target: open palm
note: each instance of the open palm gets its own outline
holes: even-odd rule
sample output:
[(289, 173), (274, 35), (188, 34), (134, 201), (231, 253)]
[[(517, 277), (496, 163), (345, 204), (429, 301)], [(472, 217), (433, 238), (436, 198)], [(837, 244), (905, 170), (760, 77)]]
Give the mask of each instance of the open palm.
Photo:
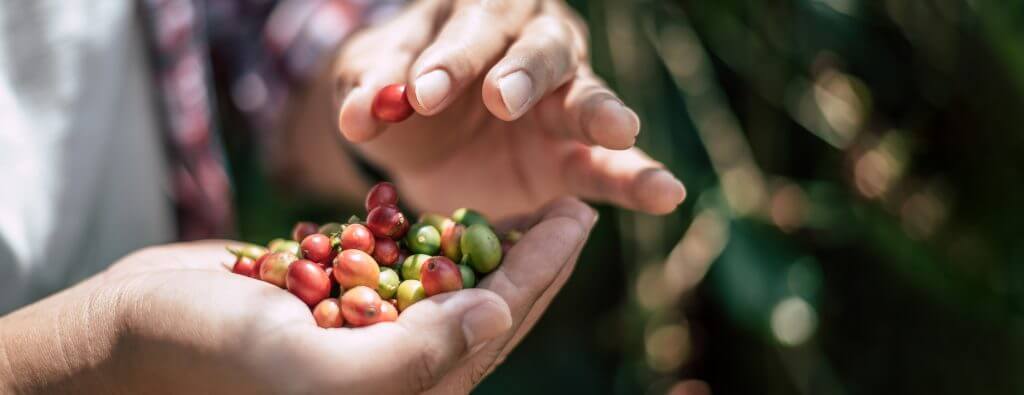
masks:
[(308, 307), (292, 295), (268, 283), (231, 273), (222, 263), (231, 260), (222, 240), (148, 248), (125, 258), (103, 274), (121, 286), (119, 304), (122, 332), (118, 362), (123, 370), (110, 379), (110, 385), (132, 392), (141, 389), (179, 393), (198, 391), (206, 393), (411, 393), (429, 390), (447, 393), (466, 393), (494, 369), (529, 330), (565, 282), (596, 218), (593, 210), (575, 199), (556, 200), (530, 219), (518, 220), (514, 227), (530, 229), (508, 253), (502, 265), (479, 284), (479, 288), (438, 295), (425, 299), (402, 312), (398, 320), (360, 328), (324, 329), (317, 327)]

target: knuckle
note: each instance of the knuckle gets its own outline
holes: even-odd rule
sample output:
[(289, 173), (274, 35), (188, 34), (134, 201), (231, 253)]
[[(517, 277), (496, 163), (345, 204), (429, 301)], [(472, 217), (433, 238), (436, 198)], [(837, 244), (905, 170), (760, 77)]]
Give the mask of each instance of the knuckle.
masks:
[(533, 24), (535, 29), (543, 31), (551, 35), (561, 38), (566, 39), (571, 36), (571, 31), (569, 26), (565, 24), (561, 18), (554, 15), (545, 14), (535, 17)]
[(493, 20), (506, 30), (518, 30), (529, 17), (537, 12), (540, 8), (540, 4), (538, 0), (463, 0), (458, 3), (463, 9), (470, 10), (479, 10), (488, 18)]
[(440, 62), (443, 66), (451, 75), (454, 80), (463, 80), (472, 78), (481, 67), (473, 59), (468, 44), (463, 43), (459, 43), (447, 47), (441, 51), (444, 55), (439, 58), (444, 59)]

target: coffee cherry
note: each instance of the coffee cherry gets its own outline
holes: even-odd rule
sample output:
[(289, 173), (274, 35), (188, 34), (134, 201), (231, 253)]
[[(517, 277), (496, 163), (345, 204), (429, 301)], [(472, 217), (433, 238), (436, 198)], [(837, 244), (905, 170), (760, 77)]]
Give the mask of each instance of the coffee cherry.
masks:
[(443, 225), (445, 221), (451, 220), (451, 219), (440, 214), (432, 213), (428, 213), (421, 215), (418, 222), (427, 224), (432, 226), (436, 228), (439, 232), (443, 231)]
[(307, 236), (318, 232), (318, 227), (315, 223), (303, 221), (296, 223), (292, 230), (292, 240), (298, 242), (303, 240)]
[(461, 238), (466, 226), (454, 222), (453, 220), (445, 219), (442, 225), (441, 233), (440, 246), (442, 254), (452, 260), (457, 262), (461, 260), (462, 256), (461, 247)]
[(244, 256), (238, 256), (232, 268), (232, 272), (238, 274), (249, 277), (258, 277), (258, 273), (256, 270), (256, 264), (254, 259)]
[(297, 256), (301, 253), (301, 249), (299, 243), (296, 241), (280, 239), (276, 239), (268, 245), (270, 252), (287, 252)]
[(226, 247), (229, 252), (237, 257), (242, 256), (250, 258), (255, 260), (270, 251), (266, 248), (258, 245), (252, 244), (242, 244), (240, 247)]
[(464, 208), (460, 208), (453, 212), (452, 219), (459, 223), (468, 227), (474, 224), (482, 224), (491, 227), (490, 224), (484, 216), (475, 210)]
[(377, 291), (383, 299), (389, 299), (394, 297), (400, 282), (398, 273), (391, 269), (384, 267), (380, 271)]
[(373, 289), (377, 288), (379, 280), (379, 267), (370, 255), (360, 250), (351, 249), (349, 250), (343, 250), (334, 261), (333, 274), (340, 286), (347, 290), (351, 289), (358, 286), (364, 286)]
[(509, 230), (502, 239), (504, 241), (508, 241), (514, 244), (518, 242), (523, 236), (523, 232), (516, 230)]
[(365, 226), (360, 224), (350, 224), (345, 227), (340, 236), (340, 244), (343, 250), (353, 249), (360, 250), (369, 254), (373, 253), (375, 245), (374, 237), (370, 230)]
[(328, 236), (332, 236), (341, 232), (342, 228), (342, 224), (336, 222), (332, 222), (323, 225), (318, 229), (318, 233)]
[(372, 255), (379, 265), (386, 266), (393, 266), (398, 260), (400, 253), (398, 245), (393, 239), (377, 237), (375, 240), (375, 247)]
[(417, 254), (408, 257), (402, 265), (401, 270), (402, 280), (419, 280), (422, 266), (430, 257), (429, 255), (421, 254)]
[(399, 311), (405, 311), (410, 306), (426, 297), (423, 286), (419, 280), (405, 280), (399, 285), (397, 293), (398, 307)]
[(260, 279), (260, 271), (263, 263), (271, 256), (271, 252), (267, 252), (257, 259), (256, 258), (255, 263), (253, 269), (253, 278)]
[(315, 233), (304, 238), (300, 244), (300, 248), (303, 259), (304, 258), (322, 265), (323, 263), (328, 262), (332, 254), (331, 242), (328, 236), (319, 233)]
[(405, 245), (413, 252), (419, 254), (436, 255), (440, 248), (440, 234), (438, 230), (432, 226), (420, 223), (411, 227), (405, 238)]
[(327, 259), (321, 262), (317, 262), (326, 270), (333, 267), (334, 258), (335, 259), (339, 253), (338, 249), (332, 247), (330, 250), (330, 253)]
[(323, 300), (316, 305), (313, 310), (314, 317), (318, 326), (322, 328), (339, 328), (343, 326), (344, 320), (341, 310), (341, 305), (339, 300), (335, 298), (329, 298)]
[(446, 257), (440, 256), (428, 258), (421, 268), (420, 279), (425, 293), (428, 297), (442, 293), (456, 291), (462, 289), (462, 276), (460, 271), (456, 264)]
[(482, 273), (488, 273), (497, 268), (501, 261), (502, 257), (502, 251), (500, 243), (497, 237), (494, 233), (488, 226), (480, 224), (475, 224), (468, 227), (461, 238), (460, 244), (465, 261), (477, 272)]
[(367, 216), (367, 226), (376, 236), (397, 239), (402, 237), (408, 229), (409, 224), (403, 213), (395, 205), (385, 205), (376, 207), (369, 212)]
[(378, 322), (392, 322), (397, 320), (399, 314), (397, 308), (392, 304), (387, 302), (383, 302), (380, 306), (380, 314)]
[(403, 121), (413, 114), (413, 109), (406, 96), (405, 92), (406, 84), (391, 84), (381, 89), (374, 98), (371, 109), (374, 117), (382, 121), (395, 123)]
[(331, 290), (329, 296), (333, 298), (339, 298), (343, 291), (344, 291), (338, 283), (333, 275), (333, 268), (334, 267), (330, 266), (325, 269), (325, 272), (330, 280), (331, 284)]
[(380, 309), (382, 301), (376, 291), (370, 288), (363, 286), (356, 286), (343, 294), (340, 300), (342, 313), (345, 322), (354, 327), (359, 327), (369, 325), (378, 322), (380, 315)]
[(503, 256), (507, 255), (508, 251), (521, 239), (523, 235), (520, 231), (513, 230), (506, 233), (504, 237), (501, 240), (501, 247)]
[(398, 195), (397, 190), (393, 184), (389, 182), (380, 182), (370, 189), (366, 197), (365, 203), (365, 207), (368, 212), (379, 206), (388, 205), (397, 205), (398, 201)]
[(278, 252), (270, 254), (262, 264), (260, 268), (260, 279), (267, 282), (282, 288), (286, 288), (286, 278), (289, 266), (298, 259), (295, 254), (288, 252)]
[(392, 267), (397, 273), (402, 274), (402, 268), (405, 262), (412, 254), (407, 250), (403, 247), (399, 247), (399, 253), (398, 258), (395, 263)]
[(472, 288), (476, 286), (476, 276), (474, 271), (469, 266), (460, 264), (458, 266), (462, 279), (463, 290), (464, 289)]
[(312, 306), (329, 297), (331, 289), (331, 281), (324, 270), (315, 262), (305, 259), (301, 259), (291, 263), (287, 271), (286, 284), (286, 288), (306, 304)]

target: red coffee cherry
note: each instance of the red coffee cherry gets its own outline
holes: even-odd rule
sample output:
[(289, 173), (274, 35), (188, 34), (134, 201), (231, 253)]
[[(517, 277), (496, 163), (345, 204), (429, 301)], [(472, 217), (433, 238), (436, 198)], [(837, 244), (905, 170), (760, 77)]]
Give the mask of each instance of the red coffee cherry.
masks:
[(343, 317), (345, 322), (354, 327), (359, 327), (374, 324), (380, 320), (382, 301), (377, 292), (370, 288), (363, 286), (357, 286), (345, 292), (341, 298), (341, 308)]
[(460, 270), (456, 264), (446, 257), (440, 256), (436, 256), (430, 258), (424, 262), (420, 272), (420, 279), (426, 296), (431, 296), (446, 292), (456, 291), (462, 289), (462, 275)]
[(343, 250), (335, 259), (332, 273), (341, 287), (347, 290), (357, 286), (365, 286), (374, 289), (378, 286), (380, 269), (378, 265), (372, 257), (363, 251), (355, 249)]
[(375, 239), (375, 247), (372, 255), (379, 265), (386, 266), (393, 266), (398, 260), (400, 253), (398, 244), (393, 239), (379, 237)]
[(309, 306), (313, 306), (325, 299), (328, 298), (331, 290), (331, 282), (326, 272), (316, 263), (306, 259), (301, 259), (294, 262), (289, 266), (286, 279), (286, 288)]
[(370, 189), (366, 196), (365, 207), (368, 212), (379, 206), (388, 205), (397, 205), (398, 201), (398, 195), (396, 187), (391, 182), (380, 182)]
[(375, 241), (374, 234), (365, 226), (361, 224), (350, 224), (345, 227), (340, 236), (340, 244), (343, 250), (354, 249), (360, 250), (369, 254), (373, 253), (375, 246)]
[(232, 272), (245, 276), (254, 278), (258, 277), (258, 269), (256, 269), (256, 261), (248, 257), (242, 256), (240, 254), (237, 258), (232, 268)]
[(392, 322), (397, 320), (399, 314), (397, 308), (392, 304), (388, 302), (382, 302), (380, 305), (380, 313), (378, 322)]
[(398, 239), (404, 236), (408, 230), (410, 225), (404, 214), (395, 205), (386, 205), (384, 206), (379, 206), (370, 211), (366, 220), (366, 225), (376, 236), (394, 239)]
[(317, 324), (322, 328), (339, 328), (343, 326), (344, 322), (343, 316), (341, 312), (341, 305), (339, 300), (335, 298), (328, 298), (317, 304), (313, 310), (313, 314)]
[(301, 242), (307, 236), (318, 232), (319, 228), (315, 223), (303, 221), (295, 224), (292, 231), (292, 239), (297, 242)]
[(397, 123), (406, 119), (412, 115), (414, 111), (405, 94), (406, 84), (391, 84), (381, 89), (376, 95), (372, 104), (372, 112), (375, 118), (385, 122)]
[(323, 264), (329, 260), (332, 254), (331, 242), (329, 237), (319, 233), (315, 233), (305, 237), (300, 244), (301, 253), (304, 258), (319, 264)]

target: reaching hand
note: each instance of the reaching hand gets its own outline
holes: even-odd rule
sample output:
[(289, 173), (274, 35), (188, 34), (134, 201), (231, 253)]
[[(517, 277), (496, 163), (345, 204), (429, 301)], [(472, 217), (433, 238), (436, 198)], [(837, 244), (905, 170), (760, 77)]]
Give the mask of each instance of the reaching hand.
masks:
[[(671, 212), (683, 199), (686, 191), (677, 179), (633, 145), (640, 127), (638, 117), (593, 73), (587, 59), (586, 27), (562, 2), (551, 0), (484, 1), (427, 0), (416, 2), (395, 19), (366, 30), (351, 39), (341, 51), (336, 62), (340, 130), (367, 158), (391, 173), (408, 195), (402, 198), (420, 210), (447, 212), (461, 206), (474, 207), (496, 217), (529, 212), (555, 197), (569, 195), (610, 202), (628, 208), (657, 214)], [(398, 124), (385, 124), (374, 118), (370, 108), (376, 93), (387, 84), (408, 82), (407, 97), (418, 115)]]
[[(72, 290), (39, 302), (44, 306), (71, 306), (86, 298), (89, 309), (71, 308), (75, 316), (100, 305), (98, 312), (113, 308), (113, 315), (86, 313), (84, 320), (68, 318), (56, 326), (39, 322), (39, 307), (30, 306), (2, 320), (12, 367), (12, 377), (28, 378), (29, 384), (13, 385), (16, 390), (62, 391), (38, 371), (66, 369), (63, 360), (70, 366), (86, 365), (96, 378), (60, 382), (70, 391), (89, 391), (94, 384), (96, 392), (241, 393), (410, 393), (430, 390), (446, 393), (467, 393), (499, 364), (529, 330), (565, 282), (596, 219), (594, 210), (576, 200), (564, 199), (548, 205), (531, 220), (520, 221), (514, 228), (530, 229), (508, 253), (501, 266), (482, 281), (478, 288), (437, 295), (420, 301), (403, 312), (398, 320), (360, 328), (323, 329), (317, 326), (308, 307), (298, 299), (271, 284), (231, 273), (223, 264), (232, 260), (221, 240), (153, 247), (127, 256), (104, 273)], [(32, 325), (62, 328), (67, 336), (35, 336), (48, 345), (60, 340), (64, 358), (53, 358), (21, 339), (31, 338)], [(81, 286), (99, 290), (84, 298)], [(0, 368), (0, 388), (10, 380)], [(89, 322), (100, 317), (111, 317), (112, 322)], [(89, 355), (92, 362), (83, 362), (74, 355)], [(57, 377), (77, 376), (68, 372), (56, 373)], [(55, 318), (62, 314), (43, 314)]]

